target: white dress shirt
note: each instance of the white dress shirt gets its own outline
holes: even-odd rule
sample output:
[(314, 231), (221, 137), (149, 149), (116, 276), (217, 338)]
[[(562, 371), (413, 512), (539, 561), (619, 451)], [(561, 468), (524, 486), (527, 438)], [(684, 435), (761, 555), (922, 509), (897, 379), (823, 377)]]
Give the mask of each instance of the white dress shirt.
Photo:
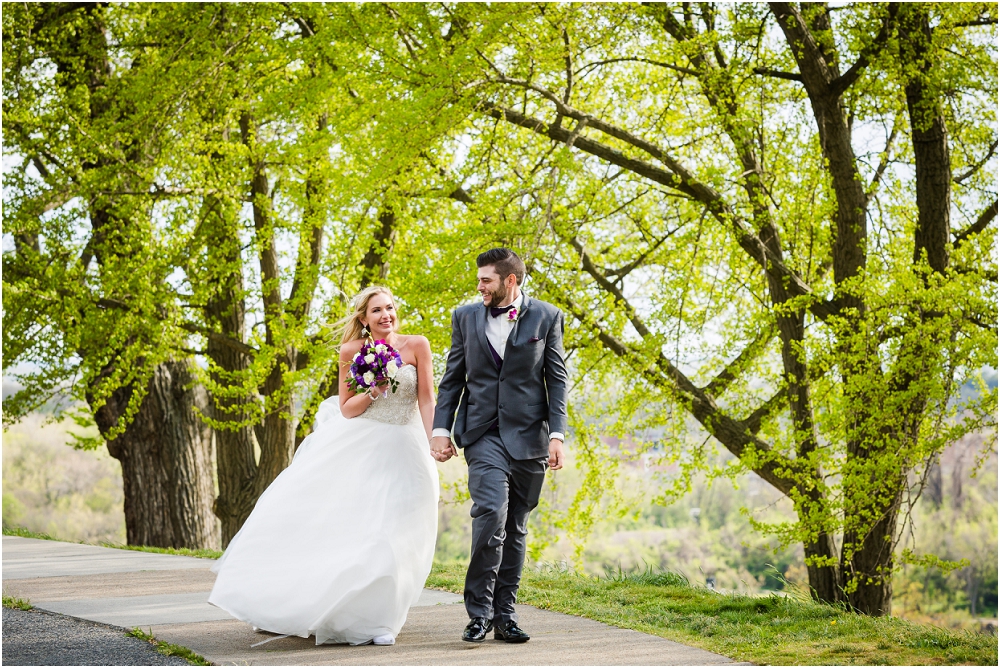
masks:
[[(495, 317), (488, 315), (486, 322), (485, 332), (489, 342), (502, 360), (504, 358), (507, 341), (515, 323), (509, 319), (510, 310)], [(511, 304), (517, 311), (520, 314), (523, 301), (523, 294), (519, 294), (517, 298)]]
[[(493, 318), (488, 312), (485, 331), (487, 339), (502, 360), (504, 358), (506, 345), (510, 334), (515, 324), (508, 317), (509, 311)], [(520, 314), (524, 296), (522, 292), (511, 304)], [(439, 436), (450, 437), (449, 429), (437, 428), (432, 431), (432, 436)], [(564, 435), (559, 432), (551, 432), (548, 438), (553, 439), (564, 440)]]

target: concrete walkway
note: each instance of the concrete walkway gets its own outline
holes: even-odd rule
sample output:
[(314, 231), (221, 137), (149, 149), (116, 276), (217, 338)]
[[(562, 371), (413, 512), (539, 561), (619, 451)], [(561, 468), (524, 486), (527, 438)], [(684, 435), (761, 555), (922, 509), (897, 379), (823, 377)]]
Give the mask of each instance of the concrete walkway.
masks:
[(2, 537), (3, 594), (27, 599), (39, 609), (124, 628), (140, 626), (161, 640), (185, 646), (218, 665), (710, 665), (735, 663), (726, 657), (656, 637), (568, 615), (519, 606), (522, 627), (533, 636), (526, 645), (509, 645), (491, 640), (478, 646), (459, 640), (468, 618), (457, 594), (425, 589), (392, 647), (326, 645), (316, 646), (313, 640), (260, 633), (206, 602), (215, 578), (209, 560), (6, 536)]

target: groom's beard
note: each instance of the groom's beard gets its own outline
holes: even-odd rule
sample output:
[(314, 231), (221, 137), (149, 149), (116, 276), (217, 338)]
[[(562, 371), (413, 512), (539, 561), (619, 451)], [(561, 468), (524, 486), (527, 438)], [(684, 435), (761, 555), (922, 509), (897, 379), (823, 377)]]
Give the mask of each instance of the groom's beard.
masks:
[(483, 301), (486, 306), (496, 307), (504, 301), (508, 297), (508, 292), (504, 284), (500, 284), (498, 288), (487, 292), (490, 297), (489, 302)]

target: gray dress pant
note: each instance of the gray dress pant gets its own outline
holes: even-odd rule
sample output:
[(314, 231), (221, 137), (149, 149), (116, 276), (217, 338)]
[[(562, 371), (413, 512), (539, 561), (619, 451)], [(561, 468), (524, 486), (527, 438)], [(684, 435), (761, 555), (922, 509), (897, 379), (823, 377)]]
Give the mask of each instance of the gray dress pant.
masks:
[(472, 500), (472, 546), (464, 593), (465, 605), (470, 618), (480, 617), (493, 620), (496, 625), (518, 620), (514, 608), (525, 554), (528, 515), (537, 506), (548, 463), (548, 457), (525, 460), (512, 459), (504, 446), (499, 431), (492, 429), (473, 444), (463, 448), (469, 471), (469, 487)]

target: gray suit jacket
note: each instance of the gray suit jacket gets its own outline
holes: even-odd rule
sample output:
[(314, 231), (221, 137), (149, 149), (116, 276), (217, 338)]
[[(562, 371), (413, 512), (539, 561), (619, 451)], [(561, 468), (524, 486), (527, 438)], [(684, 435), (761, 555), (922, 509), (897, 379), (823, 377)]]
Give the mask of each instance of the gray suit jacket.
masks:
[(505, 349), (502, 371), (498, 369), (490, 352), (486, 332), (486, 321), (490, 312), (481, 302), (460, 307), (452, 315), (452, 344), (447, 361), (447, 367), (439, 387), (433, 427), (452, 430), (454, 441), (459, 448), (474, 444), (498, 419), (501, 437), (511, 457), (519, 460), (540, 458), (548, 455), (548, 435), (552, 432), (567, 432), (567, 374), (564, 361), (563, 342), (564, 315), (555, 306), (524, 295), (520, 314), (511, 331)]

